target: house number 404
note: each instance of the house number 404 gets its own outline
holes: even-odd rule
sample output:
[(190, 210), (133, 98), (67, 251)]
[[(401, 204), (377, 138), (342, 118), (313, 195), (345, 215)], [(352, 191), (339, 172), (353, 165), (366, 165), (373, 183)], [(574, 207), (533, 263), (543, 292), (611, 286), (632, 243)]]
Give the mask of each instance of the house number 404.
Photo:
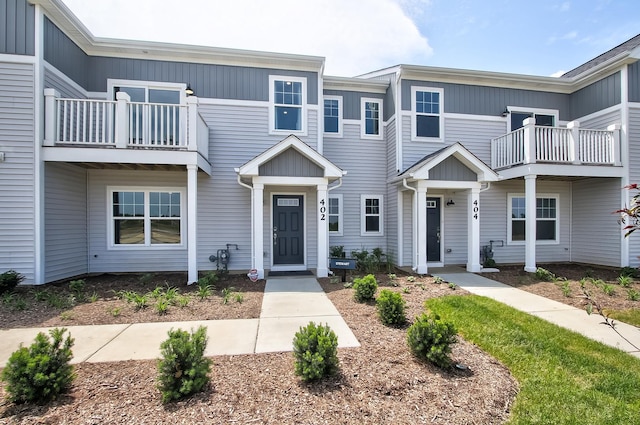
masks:
[(473, 218), (477, 220), (478, 218), (479, 207), (478, 204), (478, 200), (474, 200), (473, 205)]
[(326, 220), (326, 205), (325, 199), (321, 199), (319, 202), (320, 206), (319, 211), (320, 216), (320, 220), (322, 221)]

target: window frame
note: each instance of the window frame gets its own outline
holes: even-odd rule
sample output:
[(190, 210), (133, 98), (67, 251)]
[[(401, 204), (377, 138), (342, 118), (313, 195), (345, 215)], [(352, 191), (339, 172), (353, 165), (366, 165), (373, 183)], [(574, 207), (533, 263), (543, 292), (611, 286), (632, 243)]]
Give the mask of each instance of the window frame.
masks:
[[(322, 108), (323, 114), (323, 132), (325, 137), (332, 137), (339, 138), (343, 137), (343, 96), (328, 95), (323, 96), (323, 102)], [(324, 102), (327, 100), (337, 101), (338, 105), (338, 114), (337, 118), (338, 122), (337, 124), (338, 130), (337, 132), (327, 132), (325, 122), (324, 124), (325, 116), (324, 111), (325, 107)]]
[[(186, 248), (186, 205), (187, 201), (186, 194), (186, 188), (182, 187), (160, 187), (138, 186), (107, 186), (107, 200), (106, 205), (107, 211), (107, 238), (109, 250), (133, 250), (137, 249), (152, 250), (160, 249), (161, 250)], [(144, 244), (119, 244), (115, 243), (115, 222), (116, 218), (113, 213), (113, 196), (114, 192), (143, 192), (144, 200), (144, 216), (141, 218), (144, 223), (144, 234), (145, 240)], [(151, 241), (151, 221), (159, 218), (150, 216), (150, 192), (169, 193), (180, 193), (180, 244), (153, 244)], [(167, 220), (171, 219), (175, 220), (177, 218), (167, 218)]]
[[(383, 117), (383, 99), (376, 98), (362, 97), (361, 100), (361, 138), (363, 139), (382, 140), (384, 136), (383, 135), (384, 128)], [(366, 107), (367, 103), (378, 103), (378, 134), (367, 134), (366, 131)]]
[[(287, 135), (291, 134), (300, 135), (307, 135), (307, 77), (299, 77), (279, 75), (269, 75), (269, 134), (274, 134)], [(301, 83), (301, 105), (280, 104), (276, 104), (275, 99), (275, 84), (277, 81), (290, 82), (296, 82)], [(280, 106), (290, 108), (295, 107), (299, 107), (300, 109), (301, 122), (299, 130), (284, 129), (277, 129), (275, 120), (276, 116), (276, 109)]]
[(512, 119), (511, 114), (515, 113), (524, 114), (529, 114), (534, 117), (537, 115), (546, 115), (554, 117), (554, 127), (559, 127), (559, 110), (551, 109), (536, 108), (513, 106), (507, 106), (506, 109), (509, 112), (506, 118), (507, 122), (507, 129), (509, 133), (515, 130), (512, 125)]
[[(384, 236), (384, 195), (367, 194), (363, 194), (361, 197), (361, 211), (360, 215), (361, 221), (361, 236)], [(379, 230), (374, 232), (375, 231), (366, 231), (366, 220), (367, 216), (379, 216)], [(366, 201), (369, 199), (377, 199), (379, 202), (379, 210), (378, 214), (366, 214)]]
[[(411, 139), (413, 141), (417, 141), (444, 142), (444, 89), (442, 88), (423, 86), (411, 86), (411, 132), (412, 130)], [(439, 114), (418, 113), (416, 106), (418, 92), (424, 92), (439, 93)], [(418, 136), (417, 133), (418, 128), (417, 121), (418, 116), (438, 116), (439, 129), (439, 133), (438, 137), (434, 137)]]
[(155, 89), (159, 90), (178, 91), (180, 95), (180, 101), (179, 105), (186, 105), (186, 91), (187, 85), (184, 83), (179, 83), (163, 82), (139, 80), (115, 79), (107, 79), (107, 98), (110, 99), (115, 100), (115, 88), (120, 87), (141, 88), (145, 89), (145, 103), (149, 103), (149, 90), (153, 90)]
[[(343, 236), (343, 218), (344, 214), (343, 203), (343, 194), (333, 194), (328, 197), (329, 202), (327, 210), (327, 218), (329, 219), (328, 226), (329, 230), (329, 234), (335, 236)], [(338, 215), (338, 230), (334, 231), (330, 230), (330, 217)], [(338, 210), (339, 210), (337, 214), (331, 214), (331, 199), (337, 199), (338, 203)]]
[[(536, 204), (539, 199), (555, 199), (555, 213), (556, 217), (554, 219), (544, 218), (538, 218), (536, 213), (536, 222), (541, 221), (555, 221), (555, 239), (551, 240), (538, 240), (536, 237), (536, 245), (556, 245), (560, 243), (560, 196), (556, 193), (538, 193), (536, 196)], [(525, 209), (526, 207), (526, 198), (524, 193), (509, 193), (507, 199), (507, 245), (525, 245), (526, 240), (512, 240), (513, 222), (515, 220), (525, 222), (525, 232), (526, 230), (526, 219), (514, 219), (512, 216), (512, 200), (515, 198), (521, 198), (525, 199)]]

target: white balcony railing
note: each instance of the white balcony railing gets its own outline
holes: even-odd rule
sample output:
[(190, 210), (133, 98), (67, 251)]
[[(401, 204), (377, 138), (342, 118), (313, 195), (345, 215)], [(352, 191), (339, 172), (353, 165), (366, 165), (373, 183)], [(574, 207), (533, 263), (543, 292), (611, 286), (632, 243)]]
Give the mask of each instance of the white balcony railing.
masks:
[(193, 97), (187, 98), (187, 105), (131, 102), (127, 93), (118, 92), (116, 101), (81, 99), (63, 99), (54, 89), (45, 89), (45, 146), (80, 146), (95, 147), (165, 149), (196, 151), (208, 159), (208, 127), (198, 112), (197, 98)]
[(535, 119), (531, 118), (524, 121), (525, 126), (491, 141), (492, 168), (501, 169), (517, 165), (536, 163), (546, 163), (588, 165), (620, 165), (620, 154), (619, 125), (613, 125), (604, 130), (580, 129), (578, 121), (569, 123), (566, 128), (541, 126), (535, 126)]

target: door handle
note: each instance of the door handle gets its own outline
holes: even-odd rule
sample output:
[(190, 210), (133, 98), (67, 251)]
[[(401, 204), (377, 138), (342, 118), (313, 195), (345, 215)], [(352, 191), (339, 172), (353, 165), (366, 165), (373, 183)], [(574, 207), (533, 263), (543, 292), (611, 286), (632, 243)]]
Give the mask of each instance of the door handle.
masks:
[(273, 230), (273, 245), (277, 245), (277, 227), (274, 227)]

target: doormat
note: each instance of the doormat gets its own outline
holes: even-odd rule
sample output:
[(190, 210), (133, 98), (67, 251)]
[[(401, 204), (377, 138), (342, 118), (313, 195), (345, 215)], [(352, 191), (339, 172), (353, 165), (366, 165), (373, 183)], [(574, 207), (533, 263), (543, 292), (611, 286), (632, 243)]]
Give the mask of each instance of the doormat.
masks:
[(271, 277), (277, 277), (296, 276), (313, 276), (312, 272), (308, 270), (303, 270), (305, 271), (269, 271), (268, 276)]

